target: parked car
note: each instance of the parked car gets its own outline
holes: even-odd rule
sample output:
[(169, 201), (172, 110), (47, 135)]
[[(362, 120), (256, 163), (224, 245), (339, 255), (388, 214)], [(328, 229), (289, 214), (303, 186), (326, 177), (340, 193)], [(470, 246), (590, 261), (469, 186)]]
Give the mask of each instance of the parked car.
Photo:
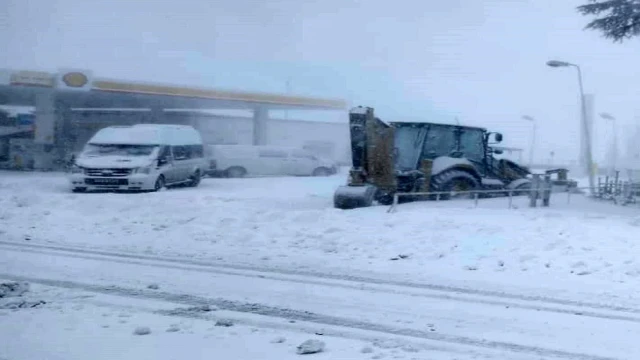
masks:
[(275, 146), (229, 145), (208, 145), (205, 150), (209, 164), (207, 174), (214, 177), (274, 176), (282, 175), (295, 176), (328, 176), (337, 173), (337, 165), (332, 161), (321, 158), (309, 151), (299, 148)]
[(82, 192), (90, 190), (159, 190), (165, 187), (182, 184), (194, 187), (198, 185), (202, 176), (206, 170), (206, 162), (204, 156), (204, 146), (199, 132), (191, 126), (179, 125), (140, 124), (131, 126), (112, 126), (101, 129), (88, 141), (83, 150), (75, 159), (69, 176), (73, 192)]

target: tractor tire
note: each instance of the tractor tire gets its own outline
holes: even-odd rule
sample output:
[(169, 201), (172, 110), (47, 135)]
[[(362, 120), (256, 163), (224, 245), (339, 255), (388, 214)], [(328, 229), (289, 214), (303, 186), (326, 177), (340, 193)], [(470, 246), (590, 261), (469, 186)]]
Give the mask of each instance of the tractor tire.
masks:
[[(474, 191), (480, 188), (479, 182), (476, 178), (467, 172), (453, 169), (444, 171), (441, 173), (432, 177), (430, 185), (431, 191), (436, 192)], [(440, 200), (449, 200), (453, 198), (472, 198), (473, 194), (462, 194), (452, 197), (451, 194), (440, 194)]]

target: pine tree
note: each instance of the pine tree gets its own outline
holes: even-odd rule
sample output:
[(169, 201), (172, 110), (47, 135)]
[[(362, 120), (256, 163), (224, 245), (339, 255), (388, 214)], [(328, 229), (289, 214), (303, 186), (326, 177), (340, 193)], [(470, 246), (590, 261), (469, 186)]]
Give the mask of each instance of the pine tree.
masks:
[(582, 5), (577, 8), (578, 12), (586, 16), (595, 16), (596, 18), (587, 24), (586, 29), (601, 31), (606, 38), (611, 39), (615, 42), (621, 42), (627, 39), (640, 35), (640, 0), (589, 0), (588, 4)]

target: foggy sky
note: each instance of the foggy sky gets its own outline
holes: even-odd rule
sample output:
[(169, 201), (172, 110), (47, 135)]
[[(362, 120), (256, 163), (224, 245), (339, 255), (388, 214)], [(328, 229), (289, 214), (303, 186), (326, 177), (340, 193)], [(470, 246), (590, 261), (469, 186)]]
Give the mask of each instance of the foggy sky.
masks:
[[(329, 0), (310, 2), (295, 0), (252, 1), (248, 0), (115, 0), (107, 1), (63, 0), (0, 0), (0, 68), (56, 70), (64, 66), (94, 70), (95, 76), (245, 90), (285, 92), (287, 78), (294, 94), (344, 98), (352, 105), (373, 106), (384, 120), (420, 119), (454, 123), (457, 116), (461, 123), (488, 127), (505, 133), (505, 145), (529, 147), (531, 124), (520, 118), (526, 114), (538, 119), (537, 161), (546, 161), (550, 150), (556, 151), (556, 160), (576, 158), (579, 115), (576, 73), (573, 69), (553, 69), (544, 65), (551, 58), (577, 63), (583, 68), (586, 92), (595, 94), (596, 112), (609, 112), (618, 118), (620, 136), (625, 135), (623, 124), (632, 124), (638, 111), (640, 48), (638, 40), (616, 45), (592, 31), (582, 31), (588, 19), (575, 12), (575, 6), (587, 1), (563, 0), (466, 0), (430, 1)], [(602, 158), (611, 127), (598, 117), (595, 136), (596, 158)], [(346, 119), (345, 114), (326, 113), (326, 117)]]

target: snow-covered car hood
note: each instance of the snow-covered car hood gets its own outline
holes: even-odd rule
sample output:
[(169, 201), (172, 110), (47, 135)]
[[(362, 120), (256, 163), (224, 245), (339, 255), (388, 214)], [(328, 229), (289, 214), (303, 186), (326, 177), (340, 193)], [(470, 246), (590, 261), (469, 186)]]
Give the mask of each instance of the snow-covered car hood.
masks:
[(81, 156), (76, 159), (76, 165), (85, 168), (134, 168), (147, 166), (152, 164), (152, 158), (148, 156)]

